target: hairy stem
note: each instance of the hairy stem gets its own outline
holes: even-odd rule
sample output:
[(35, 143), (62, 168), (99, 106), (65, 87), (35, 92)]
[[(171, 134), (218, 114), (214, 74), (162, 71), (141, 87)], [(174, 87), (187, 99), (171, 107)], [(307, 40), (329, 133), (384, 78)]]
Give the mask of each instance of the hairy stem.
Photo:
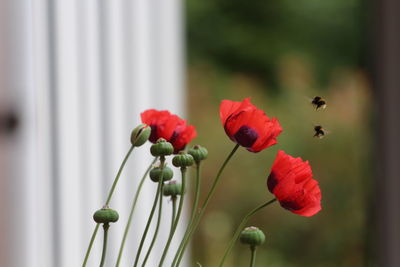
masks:
[(226, 249), (222, 259), (219, 265), (219, 267), (222, 267), (227, 257), (231, 251), (234, 245), (239, 237), (241, 232), (245, 226), (248, 221), (251, 217), (253, 215), (260, 210), (275, 202), (276, 201), (275, 197), (274, 199), (262, 204), (251, 211), (242, 219), (242, 221), (235, 231), (234, 235), (230, 241), (227, 248)]
[(162, 183), (160, 192), (159, 203), (159, 210), (157, 222), (153, 238), (147, 252), (144, 260), (142, 264), (142, 267), (144, 267), (147, 261), (153, 247), (157, 237), (161, 220), (162, 210), (162, 201), (163, 203), (162, 195), (163, 187), (164, 183)]
[[(241, 145), (237, 144), (235, 146), (223, 163), (218, 172), (216, 176), (209, 192), (206, 197), (205, 201), (203, 203), (199, 212), (195, 218), (193, 225), (190, 230), (186, 240), (184, 240), (184, 242), (183, 246), (186, 246), (194, 232), (197, 228), (206, 209), (212, 196), (213, 195), (216, 188), (219, 183), (221, 175), (227, 164), (240, 146)], [(180, 265), (175, 265), (177, 261), (173, 262), (172, 266), (178, 266)], [(177, 253), (175, 256), (176, 260), (178, 258)]]
[(251, 254), (250, 267), (254, 267), (255, 265), (256, 252), (256, 248), (257, 247), (253, 246), (249, 249), (251, 250)]
[(182, 185), (180, 198), (177, 215), (176, 216), (173, 227), (169, 236), (161, 259), (159, 265), (159, 267), (162, 267), (163, 262), (168, 251), (170, 244), (172, 240), (178, 224), (181, 214), (183, 207), (185, 190), (186, 182), (186, 168), (181, 168), (182, 178)]
[(142, 249), (143, 249), (144, 242), (146, 238), (154, 213), (158, 202), (158, 198), (160, 197), (160, 193), (163, 182), (163, 171), (165, 160), (164, 156), (163, 158), (162, 156), (160, 160), (161, 162), (160, 166), (161, 170), (161, 175), (160, 179), (158, 183), (157, 191), (155, 197), (155, 198), (149, 217), (145, 227), (145, 229), (140, 242), (138, 250), (136, 256), (134, 264), (135, 267), (139, 264), (138, 263)]
[[(195, 195), (193, 204), (191, 217), (183, 238), (176, 254), (173, 262), (177, 262), (178, 267), (182, 259), (186, 248), (188, 244), (189, 243), (184, 241), (188, 238), (191, 228), (192, 228), (197, 211), (199, 201), (200, 193), (200, 162), (196, 167)], [(176, 259), (176, 256), (178, 256), (178, 259)]]
[(130, 227), (137, 201), (139, 196), (145, 180), (154, 163), (157, 161), (158, 157), (156, 157), (149, 166), (145, 172), (141, 179), (138, 187), (135, 194), (131, 207), (130, 212), (126, 226), (124, 232), (120, 247), (118, 256), (116, 266), (117, 267), (121, 264), (120, 263), (126, 240)]
[(100, 263), (100, 267), (102, 267), (104, 266), (106, 254), (107, 246), (108, 233), (109, 225), (108, 223), (104, 223), (103, 226), (104, 232), (103, 247), (101, 261)]
[[(131, 146), (126, 155), (121, 165), (115, 178), (111, 188), (108, 194), (106, 202), (105, 201), (105, 206), (109, 205), (109, 204), (111, 200), (116, 186), (127, 161), (135, 146)], [(85, 267), (87, 263), (92, 247), (98, 231), (99, 225), (100, 224), (97, 224), (92, 234), (90, 242), (86, 252), (82, 267)]]

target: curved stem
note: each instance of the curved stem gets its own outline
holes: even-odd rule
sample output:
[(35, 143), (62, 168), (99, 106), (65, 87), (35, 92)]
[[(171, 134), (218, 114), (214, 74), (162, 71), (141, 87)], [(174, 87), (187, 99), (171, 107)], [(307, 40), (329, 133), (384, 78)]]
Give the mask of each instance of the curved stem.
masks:
[(95, 238), (97, 234), (97, 233), (100, 225), (101, 224), (97, 223), (91, 237), (89, 245), (85, 256), (84, 261), (82, 265), (82, 267), (85, 267), (87, 263), (92, 247), (94, 243)]
[[(152, 208), (143, 234), (141, 239), (140, 243), (136, 256), (134, 264), (135, 267), (138, 265), (138, 261), (148, 232), (154, 213), (158, 202), (158, 198), (160, 197), (160, 193), (161, 187), (163, 183), (163, 172), (161, 172), (161, 176), (159, 181), (158, 184), (157, 190)], [(162, 171), (164, 167), (165, 160), (166, 159), (162, 156), (160, 160), (161, 162), (160, 166), (161, 170)]]
[[(196, 178), (195, 191), (195, 195), (193, 204), (191, 217), (188, 225), (183, 238), (176, 254), (173, 262), (177, 262), (178, 267), (182, 259), (186, 248), (188, 244), (189, 243), (184, 241), (188, 238), (191, 227), (192, 228), (195, 217), (197, 213), (198, 204), (200, 195), (200, 162), (196, 167)], [(176, 256), (178, 256), (178, 259), (176, 259)]]
[(109, 204), (111, 200), (115, 189), (118, 182), (123, 169), (130, 155), (134, 148), (134, 146), (131, 146), (124, 159), (121, 165), (115, 178), (111, 188), (108, 195), (107, 199), (105, 203), (105, 205), (109, 205)]
[(117, 260), (116, 265), (116, 267), (118, 267), (120, 264), (127, 236), (130, 228), (133, 215), (136, 205), (139, 196), (143, 185), (146, 178), (154, 163), (157, 161), (158, 157), (156, 157), (149, 166), (141, 179), (138, 187), (135, 194), (131, 207), (130, 212), (127, 223), (124, 230), (123, 239), (122, 239)]
[(110, 227), (108, 223), (104, 223), (103, 226), (104, 232), (103, 247), (101, 260), (100, 265), (100, 267), (103, 267), (105, 262), (106, 253), (107, 247), (108, 231), (109, 227)]
[(175, 219), (173, 227), (167, 241), (162, 257), (159, 264), (159, 267), (162, 267), (163, 262), (168, 251), (170, 244), (172, 240), (178, 224), (181, 214), (183, 207), (185, 191), (186, 181), (186, 168), (181, 168), (182, 178), (182, 185), (180, 198), (177, 215)]
[[(176, 211), (176, 197), (173, 197), (171, 198), (172, 202), (172, 209), (171, 224), (171, 228), (169, 232), (168, 239), (168, 241), (171, 235), (172, 237), (172, 232), (174, 228), (175, 217)], [(162, 266), (163, 263), (167, 254), (168, 249), (166, 246), (165, 248), (162, 255), (160, 262), (160, 266)]]
[(254, 246), (252, 246), (250, 247), (251, 253), (250, 267), (254, 267), (255, 265), (256, 251), (256, 247)]
[(172, 202), (172, 209), (171, 224), (170, 233), (172, 232), (175, 219), (176, 211), (176, 197), (173, 197), (171, 198)]
[(162, 207), (163, 199), (161, 195), (162, 195), (163, 187), (164, 183), (162, 182), (161, 188), (160, 190), (159, 205), (159, 209), (157, 222), (153, 238), (147, 252), (144, 260), (142, 264), (142, 267), (144, 267), (147, 261), (153, 247), (157, 237), (161, 220), (162, 211)]
[(236, 230), (234, 234), (234, 235), (230, 241), (221, 261), (219, 267), (222, 267), (226, 259), (233, 247), (239, 237), (242, 230), (246, 224), (250, 217), (263, 208), (275, 202), (276, 200), (276, 198), (273, 199), (263, 204), (262, 204), (251, 211), (245, 216), (240, 224)]
[[(107, 199), (104, 205), (108, 205), (111, 200), (113, 194), (117, 183), (119, 179), (123, 169), (130, 155), (134, 148), (134, 146), (131, 146), (126, 155), (121, 165), (115, 178), (111, 188), (108, 194)], [(92, 236), (87, 250), (85, 256), (82, 266), (83, 267), (85, 267), (87, 263), (92, 247), (98, 231), (99, 225), (100, 224), (97, 224), (92, 234)]]
[[(187, 242), (188, 243), (191, 237), (198, 226), (202, 217), (215, 190), (220, 180), (221, 175), (227, 164), (240, 146), (241, 145), (237, 144), (235, 146), (223, 163), (218, 172), (216, 176), (209, 192), (204, 202), (203, 203), (201, 208), (199, 212), (195, 218), (193, 225), (190, 230), (186, 240), (184, 240), (184, 245), (185, 247)], [(175, 258), (179, 257), (175, 255)], [(174, 266), (174, 261), (172, 266)], [(175, 265), (178, 266), (180, 265)]]

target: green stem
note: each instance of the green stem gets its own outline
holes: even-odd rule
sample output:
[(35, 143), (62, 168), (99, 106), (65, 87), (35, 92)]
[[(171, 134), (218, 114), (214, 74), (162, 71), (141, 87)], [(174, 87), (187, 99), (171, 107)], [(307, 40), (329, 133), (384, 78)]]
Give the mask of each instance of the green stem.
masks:
[(101, 260), (100, 265), (100, 267), (103, 267), (105, 262), (106, 253), (107, 247), (108, 231), (109, 227), (110, 227), (108, 223), (104, 223), (103, 226), (104, 232), (103, 247)]
[(95, 238), (97, 234), (97, 233), (100, 225), (101, 224), (97, 223), (91, 237), (89, 245), (85, 256), (84, 261), (82, 265), (82, 267), (85, 267), (87, 263), (92, 247), (94, 243)]
[(142, 264), (142, 267), (144, 267), (147, 261), (153, 247), (157, 237), (161, 220), (162, 210), (162, 206), (163, 200), (162, 195), (163, 187), (164, 183), (162, 182), (160, 193), (159, 202), (159, 210), (157, 222), (153, 238), (147, 252), (144, 260)]
[(122, 239), (117, 260), (116, 267), (117, 267), (121, 264), (120, 263), (126, 240), (130, 227), (137, 201), (141, 191), (143, 185), (146, 178), (154, 163), (157, 161), (158, 157), (156, 157), (149, 166), (145, 172), (141, 179), (138, 187), (135, 194), (131, 207), (130, 212), (127, 223), (124, 230), (123, 239)]
[(176, 198), (177, 200), (176, 196), (172, 197), (171, 196), (172, 204), (172, 213), (171, 222), (170, 235), (172, 232), (175, 219), (176, 211)]
[(185, 190), (186, 182), (186, 168), (181, 168), (182, 178), (182, 185), (180, 198), (177, 215), (174, 222), (173, 227), (169, 236), (161, 259), (159, 265), (159, 267), (162, 267), (163, 261), (164, 261), (175, 232), (180, 218), (183, 207)]
[[(182, 259), (186, 248), (188, 244), (189, 243), (184, 241), (188, 238), (191, 227), (192, 228), (195, 217), (196, 213), (197, 215), (197, 210), (199, 201), (200, 193), (200, 163), (196, 165), (196, 178), (195, 191), (195, 195), (193, 204), (191, 217), (188, 225), (183, 238), (181, 242), (175, 257), (179, 256), (178, 257), (177, 261), (177, 265), (178, 267)], [(176, 260), (174, 257), (174, 263)]]
[[(111, 200), (113, 194), (117, 183), (127, 161), (130, 155), (134, 148), (134, 146), (131, 146), (126, 155), (120, 167), (110, 190), (106, 201), (105, 206), (108, 205)], [(98, 231), (99, 225), (100, 224), (97, 224), (92, 234), (92, 236), (87, 250), (85, 256), (82, 266), (83, 267), (85, 267), (87, 263), (92, 247)]]
[(115, 189), (121, 175), (123, 169), (130, 155), (134, 148), (134, 146), (131, 146), (124, 159), (121, 165), (115, 178), (111, 188), (108, 195), (105, 205), (109, 205), (109, 204), (111, 200)]
[(167, 244), (165, 248), (164, 249), (159, 265), (160, 266), (162, 266), (163, 263), (167, 254), (168, 248), (169, 248), (169, 244), (168, 242), (171, 238), (172, 240), (172, 235), (174, 227), (175, 218), (176, 212), (176, 199), (178, 199), (174, 196), (175, 197), (171, 197), (172, 203), (172, 210), (171, 225), (170, 232), (168, 238)]
[(234, 234), (234, 235), (230, 241), (221, 261), (219, 267), (222, 267), (226, 259), (233, 247), (239, 237), (242, 230), (252, 215), (253, 215), (260, 210), (276, 201), (276, 198), (273, 199), (263, 204), (262, 204), (251, 211), (245, 216), (240, 224), (236, 230)]
[[(235, 146), (223, 163), (218, 172), (216, 176), (209, 192), (199, 212), (195, 218), (193, 225), (191, 228), (186, 240), (184, 242), (184, 247), (189, 242), (191, 237), (198, 226), (202, 217), (215, 190), (220, 180), (221, 175), (223, 171), (227, 164), (240, 146), (241, 145), (237, 144)], [(177, 259), (178, 255), (175, 255), (176, 260)], [(172, 267), (176, 262), (177, 261), (173, 262)], [(175, 265), (178, 266), (180, 265)]]
[(256, 247), (254, 246), (252, 246), (250, 247), (251, 253), (250, 267), (254, 267), (255, 265), (256, 251)]
[(163, 174), (162, 169), (163, 171), (165, 161), (165, 157), (162, 156), (160, 159), (161, 163), (160, 162), (161, 174), (160, 180), (159, 180), (154, 202), (151, 211), (143, 234), (140, 243), (136, 256), (134, 265), (135, 267), (138, 265), (138, 261), (148, 232), (156, 207), (158, 202), (158, 198), (160, 197), (161, 188), (163, 183)]

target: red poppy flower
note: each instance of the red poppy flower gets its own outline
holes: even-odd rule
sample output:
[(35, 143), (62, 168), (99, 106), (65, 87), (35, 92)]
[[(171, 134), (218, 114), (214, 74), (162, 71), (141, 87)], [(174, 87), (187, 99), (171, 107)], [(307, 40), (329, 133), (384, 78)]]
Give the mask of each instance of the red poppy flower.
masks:
[(282, 151), (279, 151), (273, 164), (272, 169), (267, 181), (267, 185), (270, 192), (273, 193), (280, 203), (282, 207), (292, 212), (306, 217), (313, 216), (321, 210), (321, 192), (317, 181), (312, 178), (312, 171), (308, 161), (303, 162), (301, 158), (294, 158)]
[(160, 138), (164, 138), (173, 145), (175, 150), (174, 153), (177, 153), (185, 148), (185, 147), (191, 140), (197, 136), (194, 126), (188, 125), (187, 126), (186, 121), (175, 115), (166, 110), (160, 111), (154, 109), (150, 109), (141, 113), (142, 122), (150, 126), (152, 130), (149, 139), (153, 144)]
[(248, 150), (252, 152), (258, 152), (277, 143), (276, 138), (282, 131), (282, 128), (276, 118), (269, 119), (265, 113), (252, 104), (250, 102), (250, 98), (245, 98), (242, 103), (228, 100), (222, 100), (220, 107), (220, 117), (226, 133), (231, 140), (246, 148)]

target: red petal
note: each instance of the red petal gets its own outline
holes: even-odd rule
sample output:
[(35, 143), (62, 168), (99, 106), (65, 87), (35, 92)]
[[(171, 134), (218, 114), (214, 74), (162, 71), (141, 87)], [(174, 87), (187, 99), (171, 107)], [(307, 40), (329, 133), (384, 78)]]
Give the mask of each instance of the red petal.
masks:
[(220, 118), (223, 125), (225, 125), (226, 119), (240, 107), (242, 103), (228, 100), (223, 100), (220, 105)]
[(243, 126), (247, 126), (253, 128), (257, 133), (259, 136), (259, 132), (250, 125), (251, 120), (255, 120), (257, 110), (252, 109), (254, 110), (247, 111), (241, 110), (238, 112), (232, 114), (226, 122), (224, 126), (226, 133), (231, 137)]
[(194, 126), (188, 125), (190, 126), (184, 125), (176, 129), (177, 133), (177, 134), (176, 138), (172, 141), (172, 143), (175, 149), (174, 153), (177, 153), (185, 148), (186, 145), (191, 142), (191, 140), (195, 138), (197, 135), (197, 133)]
[(279, 201), (282, 207), (289, 210), (294, 213), (304, 216), (312, 216), (321, 210), (321, 192), (317, 181), (312, 178), (312, 171), (308, 161), (304, 162), (301, 158), (295, 158), (282, 151), (278, 151), (278, 153), (271, 169), (271, 173), (267, 180), (268, 188), (276, 197)]
[(322, 209), (321, 205), (317, 203), (313, 203), (313, 204), (300, 210), (294, 211), (292, 211), (292, 212), (302, 216), (309, 217), (310, 217), (316, 214), (320, 211), (322, 210)]
[(169, 141), (173, 134), (177, 126), (184, 121), (177, 116), (175, 115), (171, 115), (163, 124), (157, 125), (157, 134), (159, 135), (160, 139), (161, 137)]
[(150, 109), (141, 113), (142, 122), (152, 127), (152, 132), (150, 138), (151, 142), (156, 142), (159, 138), (163, 138), (172, 143), (174, 147), (175, 153), (176, 153), (185, 148), (185, 147), (197, 134), (194, 127), (186, 124), (186, 121), (168, 111), (159, 111), (154, 109)]

